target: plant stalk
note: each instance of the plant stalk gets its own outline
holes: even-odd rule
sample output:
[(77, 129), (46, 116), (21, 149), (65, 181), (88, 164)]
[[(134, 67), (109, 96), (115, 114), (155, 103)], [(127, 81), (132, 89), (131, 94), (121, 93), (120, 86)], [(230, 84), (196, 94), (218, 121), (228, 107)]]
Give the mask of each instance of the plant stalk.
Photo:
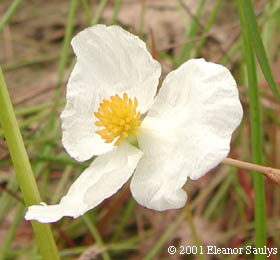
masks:
[[(24, 201), (26, 206), (37, 204), (41, 202), (39, 191), (37, 186), (26, 150), (23, 141), (15, 115), (1, 68), (0, 66), (0, 120), (14, 167), (16, 177), (20, 187)], [(35, 235), (36, 239), (41, 255), (44, 260), (56, 260), (60, 259), (58, 253), (52, 233), (49, 225), (31, 221), (31, 222)]]

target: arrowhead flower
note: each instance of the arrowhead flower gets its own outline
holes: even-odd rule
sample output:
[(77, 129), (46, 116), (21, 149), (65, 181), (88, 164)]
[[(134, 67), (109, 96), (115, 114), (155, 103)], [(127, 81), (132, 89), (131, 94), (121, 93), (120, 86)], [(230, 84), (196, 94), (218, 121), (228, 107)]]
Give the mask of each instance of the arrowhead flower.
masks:
[(96, 206), (115, 193), (131, 178), (130, 188), (132, 195), (138, 203), (148, 208), (160, 211), (184, 207), (187, 197), (182, 188), (188, 177), (194, 180), (199, 178), (216, 166), (228, 155), (232, 133), (240, 123), (243, 113), (238, 94), (236, 83), (229, 71), (223, 66), (200, 59), (191, 59), (167, 75), (158, 94), (156, 95), (161, 69), (160, 64), (152, 58), (142, 40), (117, 26), (96, 25), (81, 32), (73, 38), (72, 44), (77, 60), (67, 86), (67, 104), (61, 116), (62, 124), (62, 143), (69, 154), (78, 161), (85, 161), (94, 156), (98, 156), (73, 184), (66, 195), (62, 198), (59, 204), (48, 206), (46, 204), (30, 206), (25, 217), (28, 220), (36, 220), (44, 223), (57, 221), (64, 216), (78, 217)]

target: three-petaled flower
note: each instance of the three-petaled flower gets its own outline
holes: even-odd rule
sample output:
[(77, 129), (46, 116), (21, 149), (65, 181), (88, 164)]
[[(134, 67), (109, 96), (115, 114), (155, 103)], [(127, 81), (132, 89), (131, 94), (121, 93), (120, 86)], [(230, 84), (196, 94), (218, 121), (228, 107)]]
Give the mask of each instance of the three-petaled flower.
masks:
[(68, 192), (57, 205), (37, 205), (29, 207), (25, 218), (29, 220), (37, 220), (44, 223), (57, 221), (64, 216), (78, 217), (118, 191), (132, 176), (130, 187), (133, 196), (138, 203), (148, 208), (160, 211), (184, 207), (187, 197), (182, 188), (188, 178), (197, 179), (219, 164), (228, 155), (232, 133), (240, 123), (243, 114), (235, 81), (228, 70), (223, 66), (200, 59), (192, 59), (184, 63), (177, 69), (169, 73), (163, 82), (158, 94), (156, 95), (161, 69), (160, 64), (151, 57), (144, 42), (137, 37), (117, 26), (96, 25), (86, 29), (73, 38), (72, 44), (77, 60), (67, 86), (67, 104), (61, 116), (63, 137), (62, 142), (68, 153), (78, 161), (85, 161), (96, 155), (98, 156), (73, 184)]

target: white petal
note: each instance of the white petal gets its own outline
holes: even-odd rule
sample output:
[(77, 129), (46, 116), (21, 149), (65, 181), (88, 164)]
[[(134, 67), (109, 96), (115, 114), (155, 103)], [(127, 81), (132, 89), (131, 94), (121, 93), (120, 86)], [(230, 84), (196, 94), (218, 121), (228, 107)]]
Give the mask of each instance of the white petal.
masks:
[(77, 62), (69, 80), (67, 87), (67, 104), (61, 117), (62, 121), (63, 135), (63, 145), (71, 156), (80, 161), (89, 159), (94, 155), (98, 155), (106, 152), (112, 149), (112, 144), (105, 144), (101, 137), (95, 133), (97, 127), (93, 124), (96, 120), (93, 113), (97, 111), (100, 103), (104, 98), (108, 98), (117, 94), (121, 95), (125, 92), (132, 98), (136, 97), (138, 100), (138, 111), (144, 113), (149, 109), (153, 102), (161, 70), (159, 63), (153, 59), (147, 50), (144, 42), (135, 36), (117, 26), (96, 25), (86, 29), (73, 38), (72, 43), (74, 51), (77, 56)]
[[(230, 72), (223, 66), (206, 61), (202, 59), (193, 59), (185, 63), (176, 70), (168, 74), (161, 88), (154, 104), (148, 114), (149, 117), (155, 117), (165, 121), (165, 126), (173, 126), (173, 136), (180, 136), (180, 141), (176, 144), (182, 152), (185, 159), (185, 168), (184, 173), (192, 179), (196, 179), (202, 176), (211, 169), (216, 166), (227, 156), (230, 149), (230, 142), (232, 133), (240, 123), (243, 115), (242, 107), (239, 100), (236, 83)], [(172, 164), (175, 157), (171, 154), (170, 161)]]
[(123, 144), (109, 152), (98, 157), (79, 177), (70, 188), (66, 196), (63, 197), (58, 205), (45, 206), (43, 205), (37, 205), (29, 207), (25, 217), (26, 220), (36, 220), (43, 223), (53, 222), (57, 221), (64, 216), (70, 216), (76, 218), (82, 215), (87, 211), (95, 207), (105, 199), (111, 196), (119, 190), (123, 185), (129, 179), (142, 155), (142, 152), (129, 144), (125, 142)]
[(195, 179), (199, 178), (225, 158), (229, 151), (229, 146), (232, 133), (239, 124), (242, 117), (242, 108), (238, 96), (236, 84), (230, 73), (225, 67), (212, 63), (208, 63), (202, 60), (189, 60), (179, 68), (168, 75), (156, 99), (155, 103), (142, 123), (138, 139), (140, 147), (144, 154), (137, 167), (131, 183), (131, 190), (134, 197), (139, 203), (149, 208), (161, 211), (171, 209), (183, 207), (186, 200), (186, 193), (181, 189), (188, 177)]
[(180, 141), (177, 136), (173, 136), (173, 134), (168, 127), (165, 127), (165, 122), (159, 119), (146, 117), (142, 124), (138, 137), (139, 146), (143, 152), (143, 156), (140, 161), (132, 178), (130, 187), (133, 196), (138, 203), (148, 208), (160, 211), (179, 208), (183, 207), (186, 201), (187, 197), (186, 193), (180, 188), (185, 184), (187, 177), (184, 173), (184, 157), (178, 144)]

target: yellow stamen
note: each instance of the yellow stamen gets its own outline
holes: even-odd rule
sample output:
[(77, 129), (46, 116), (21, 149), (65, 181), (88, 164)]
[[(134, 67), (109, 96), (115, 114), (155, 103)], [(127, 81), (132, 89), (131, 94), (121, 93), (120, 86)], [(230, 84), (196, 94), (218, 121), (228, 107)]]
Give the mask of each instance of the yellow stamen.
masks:
[(95, 117), (100, 121), (95, 121), (95, 125), (103, 128), (95, 132), (98, 134), (104, 139), (106, 143), (111, 143), (117, 138), (118, 138), (114, 145), (117, 146), (125, 139), (130, 135), (138, 136), (137, 128), (141, 125), (141, 116), (140, 112), (137, 113), (136, 109), (138, 105), (138, 102), (136, 98), (134, 98), (134, 103), (128, 96), (125, 92), (122, 99), (117, 95), (113, 96), (108, 100), (104, 99), (100, 105), (97, 112), (94, 112)]

